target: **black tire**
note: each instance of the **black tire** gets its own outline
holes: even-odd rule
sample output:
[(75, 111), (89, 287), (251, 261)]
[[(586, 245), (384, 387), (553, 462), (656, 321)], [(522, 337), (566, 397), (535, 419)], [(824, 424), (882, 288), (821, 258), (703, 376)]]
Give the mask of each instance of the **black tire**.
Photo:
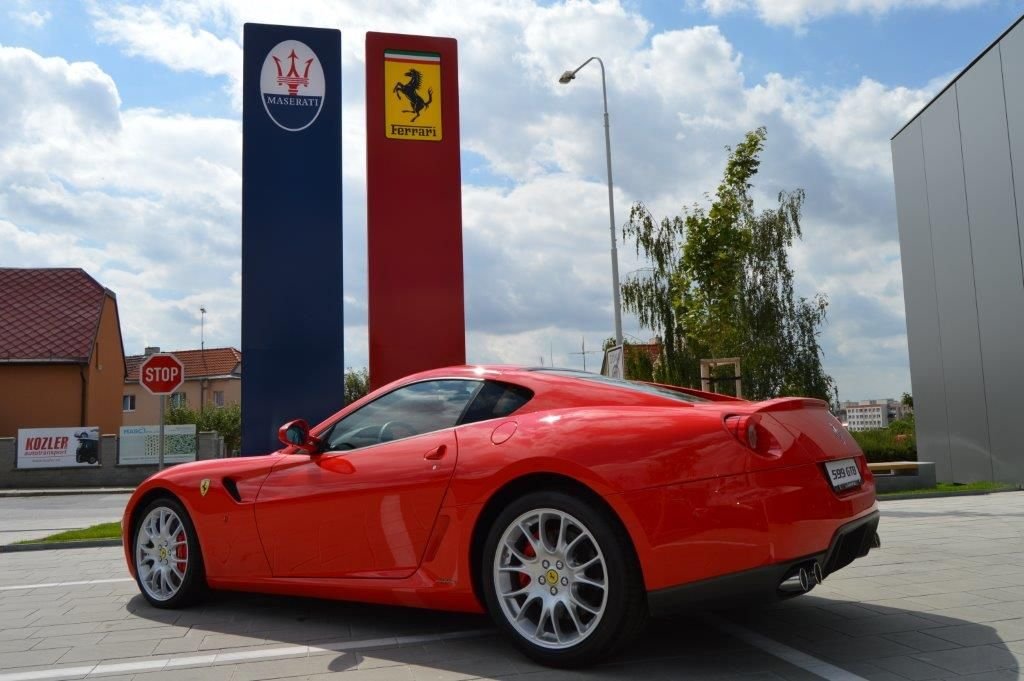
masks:
[(96, 456), (93, 455), (88, 458), (88, 463), (94, 465), (98, 462), (98, 460)]
[[(532, 659), (547, 666), (569, 668), (591, 665), (619, 650), (644, 629), (648, 612), (641, 571), (630, 541), (624, 530), (608, 510), (562, 491), (551, 490), (534, 492), (521, 497), (508, 504), (495, 520), (484, 543), (480, 577), (487, 608), (498, 627), (509, 636), (520, 650)], [(595, 540), (604, 559), (605, 580), (607, 588), (603, 613), (597, 623), (579, 642), (568, 647), (554, 649), (543, 646), (521, 634), (509, 620), (496, 590), (494, 572), (502, 537), (514, 522), (525, 514), (542, 509), (553, 509), (570, 515), (583, 524)], [(522, 604), (522, 612), (528, 611), (527, 600)]]
[[(202, 554), (194, 524), (184, 506), (176, 499), (169, 497), (159, 497), (148, 504), (138, 513), (132, 531), (132, 559), (137, 583), (142, 594), (152, 606), (163, 609), (174, 609), (184, 607), (198, 601), (205, 593), (207, 588)], [(179, 518), (187, 545), (187, 561), (183, 576), (175, 593), (169, 597), (160, 599), (154, 596), (143, 582), (143, 570), (140, 565), (139, 545), (140, 533), (145, 520), (157, 509), (166, 509), (172, 512)]]

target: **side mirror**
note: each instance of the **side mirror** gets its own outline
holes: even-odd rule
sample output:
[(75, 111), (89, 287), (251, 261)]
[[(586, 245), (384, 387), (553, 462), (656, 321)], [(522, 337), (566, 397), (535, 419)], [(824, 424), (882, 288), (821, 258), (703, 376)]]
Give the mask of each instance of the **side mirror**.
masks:
[(319, 439), (309, 434), (309, 427), (306, 421), (302, 419), (298, 419), (286, 423), (279, 428), (278, 435), (279, 440), (284, 444), (288, 446), (295, 446), (310, 455), (314, 455), (320, 453), (321, 447), (321, 443)]

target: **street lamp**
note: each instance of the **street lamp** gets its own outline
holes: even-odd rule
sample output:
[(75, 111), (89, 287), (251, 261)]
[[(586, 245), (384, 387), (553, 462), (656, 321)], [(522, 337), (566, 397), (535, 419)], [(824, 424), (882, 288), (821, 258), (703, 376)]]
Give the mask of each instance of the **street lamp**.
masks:
[(604, 111), (603, 115), (605, 139), (609, 213), (613, 291), (613, 302), (616, 345), (621, 347), (623, 343), (623, 337), (621, 319), (621, 306), (618, 267), (617, 244), (615, 229), (611, 156), (610, 143), (610, 133), (604, 65), (600, 57), (591, 57), (574, 70), (564, 72), (558, 81), (563, 84), (568, 84), (575, 79), (577, 73), (588, 64), (593, 61), (597, 62), (601, 68), (602, 88)]

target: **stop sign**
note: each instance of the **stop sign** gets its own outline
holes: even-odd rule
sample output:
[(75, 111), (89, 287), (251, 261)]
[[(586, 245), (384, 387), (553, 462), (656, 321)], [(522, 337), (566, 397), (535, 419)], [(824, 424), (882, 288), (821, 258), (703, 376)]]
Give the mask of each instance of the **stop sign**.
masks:
[(167, 353), (152, 354), (144, 360), (140, 367), (139, 379), (141, 384), (151, 393), (155, 395), (165, 395), (173, 393), (184, 381), (184, 368), (182, 364), (174, 355)]

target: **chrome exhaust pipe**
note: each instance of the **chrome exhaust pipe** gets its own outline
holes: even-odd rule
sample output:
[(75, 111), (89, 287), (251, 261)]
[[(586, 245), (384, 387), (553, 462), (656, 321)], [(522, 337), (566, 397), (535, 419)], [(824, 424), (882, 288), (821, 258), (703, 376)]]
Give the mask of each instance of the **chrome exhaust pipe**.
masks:
[(819, 562), (815, 561), (813, 564), (812, 573), (813, 578), (816, 584), (821, 585), (824, 579), (823, 571)]
[(811, 590), (815, 584), (815, 578), (811, 571), (808, 571), (806, 567), (801, 566), (798, 571), (782, 581), (778, 587), (781, 592), (794, 594), (805, 593)]

